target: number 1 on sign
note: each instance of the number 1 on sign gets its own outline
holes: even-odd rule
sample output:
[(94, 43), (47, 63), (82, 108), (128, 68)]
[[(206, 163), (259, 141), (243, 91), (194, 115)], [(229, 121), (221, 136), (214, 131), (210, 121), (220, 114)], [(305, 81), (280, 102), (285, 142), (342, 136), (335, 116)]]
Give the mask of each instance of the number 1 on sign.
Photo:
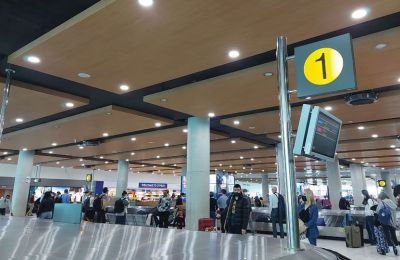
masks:
[(321, 57), (318, 59), (314, 61), (318, 62), (321, 61), (322, 65), (321, 63), (322, 67), (322, 71), (323, 79), (326, 79), (326, 70), (325, 57), (325, 53), (322, 53)]

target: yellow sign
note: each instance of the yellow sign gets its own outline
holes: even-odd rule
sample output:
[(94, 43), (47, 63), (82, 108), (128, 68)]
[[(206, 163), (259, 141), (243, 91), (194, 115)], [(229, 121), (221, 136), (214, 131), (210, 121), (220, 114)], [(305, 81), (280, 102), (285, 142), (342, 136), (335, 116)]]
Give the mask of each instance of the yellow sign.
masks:
[(304, 74), (307, 80), (312, 83), (316, 85), (322, 86), (330, 83), (334, 81), (338, 78), (342, 71), (343, 67), (343, 58), (341, 54), (336, 50), (332, 48), (320, 48), (311, 53), (307, 58), (304, 64)]
[(378, 182), (378, 186), (381, 187), (386, 187), (386, 183), (385, 180), (379, 180)]
[(86, 177), (86, 182), (91, 182), (92, 180), (92, 174), (87, 174)]

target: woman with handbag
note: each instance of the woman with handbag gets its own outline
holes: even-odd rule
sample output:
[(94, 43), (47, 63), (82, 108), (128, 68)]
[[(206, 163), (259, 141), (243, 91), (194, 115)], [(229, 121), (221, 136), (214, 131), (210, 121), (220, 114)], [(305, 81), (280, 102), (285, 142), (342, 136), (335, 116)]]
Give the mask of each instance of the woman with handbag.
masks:
[[(316, 205), (313, 192), (309, 189), (305, 189), (304, 192), (305, 196), (301, 197), (304, 202), (303, 204), (299, 205), (298, 211), (299, 213), (299, 219), (301, 220), (300, 224), (304, 223), (304, 225), (306, 229), (305, 234), (306, 232), (306, 236), (311, 244), (315, 246), (317, 245), (317, 237), (319, 236), (319, 232), (317, 227), (318, 213), (318, 206)], [(301, 228), (300, 226), (299, 229)]]

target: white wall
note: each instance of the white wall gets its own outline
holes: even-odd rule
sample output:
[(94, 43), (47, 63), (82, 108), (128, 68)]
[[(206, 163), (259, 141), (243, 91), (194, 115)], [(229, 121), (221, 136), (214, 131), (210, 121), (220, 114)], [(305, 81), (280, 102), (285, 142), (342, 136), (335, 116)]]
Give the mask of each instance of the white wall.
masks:
[[(45, 179), (58, 179), (81, 180), (85, 180), (87, 174), (94, 173), (94, 181), (104, 181), (104, 186), (112, 188), (116, 188), (117, 178), (117, 171), (94, 171), (87, 169), (58, 168), (54, 167), (41, 167), (41, 171), (40, 178)], [(128, 188), (138, 189), (138, 182), (163, 183), (167, 183), (169, 189), (180, 190), (181, 180), (180, 176), (165, 175), (144, 173), (140, 173), (140, 174), (129, 172), (128, 179)], [(0, 177), (15, 177), (16, 169), (16, 164), (0, 164)], [(35, 169), (34, 168), (31, 175), (34, 179)]]

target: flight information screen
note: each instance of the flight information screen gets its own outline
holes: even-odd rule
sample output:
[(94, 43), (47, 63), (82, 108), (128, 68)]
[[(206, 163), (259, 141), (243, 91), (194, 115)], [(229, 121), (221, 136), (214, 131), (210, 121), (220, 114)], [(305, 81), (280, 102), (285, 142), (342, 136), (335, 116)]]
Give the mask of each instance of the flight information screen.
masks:
[(335, 157), (336, 148), (341, 126), (340, 123), (334, 120), (323, 113), (319, 112), (317, 123), (315, 130), (314, 138), (312, 148), (312, 152), (320, 154), (331, 158)]

